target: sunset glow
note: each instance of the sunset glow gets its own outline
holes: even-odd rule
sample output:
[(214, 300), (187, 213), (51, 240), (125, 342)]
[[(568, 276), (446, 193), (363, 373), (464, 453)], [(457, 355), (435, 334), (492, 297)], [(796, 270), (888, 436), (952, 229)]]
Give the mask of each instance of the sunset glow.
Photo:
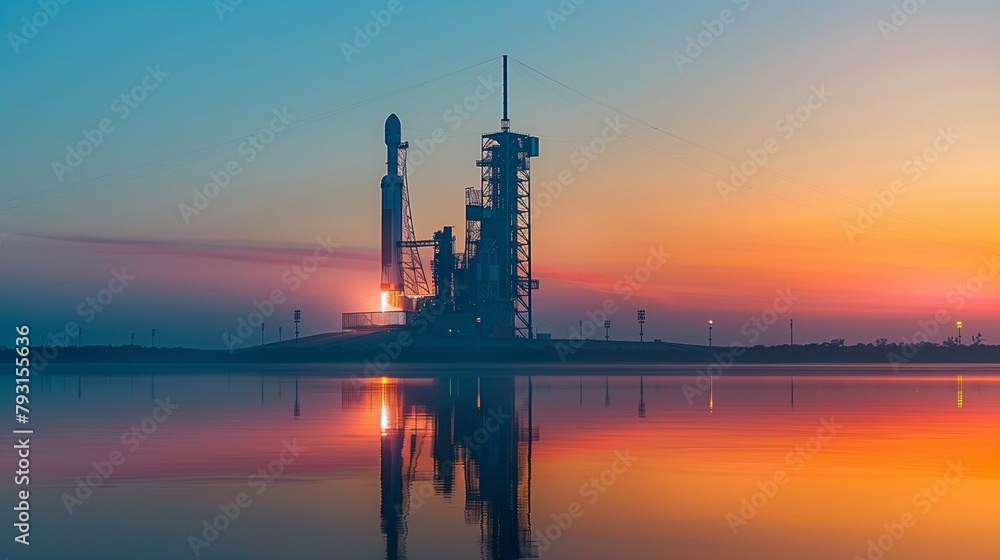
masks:
[[(649, 338), (701, 343), (703, 318), (711, 315), (718, 344), (745, 340), (741, 327), (769, 306), (776, 289), (797, 294), (792, 310), (801, 342), (902, 340), (941, 309), (949, 316), (933, 339), (944, 341), (961, 311), (965, 333), (1000, 342), (997, 208), (1000, 200), (994, 154), (1000, 149), (999, 76), (994, 72), (997, 5), (970, 1), (927, 4), (898, 31), (879, 29), (892, 6), (854, 0), (826, 5), (751, 5), (691, 64), (677, 62), (703, 21), (719, 16), (698, 3), (647, 6), (638, 26), (606, 27), (618, 14), (615, 6), (582, 6), (555, 34), (541, 17), (515, 43), (532, 46), (511, 54), (511, 122), (541, 138), (541, 155), (532, 162), (532, 250), (538, 331), (566, 338), (583, 314), (611, 297), (624, 308), (649, 310)], [(174, 343), (210, 348), (273, 289), (283, 289), (289, 302), (277, 310), (280, 319), (303, 307), (310, 333), (339, 331), (340, 312), (391, 309), (379, 291), (379, 179), (385, 172), (384, 120), (396, 112), (411, 150), (409, 181), (416, 239), (429, 239), (441, 225), (454, 225), (458, 248), (465, 242), (463, 187), (480, 181), (478, 135), (499, 126), (500, 94), (476, 99), (477, 76), (499, 79), (497, 43), (483, 38), (503, 30), (471, 21), (457, 28), (423, 10), (413, 10), (421, 35), (451, 37), (475, 47), (431, 60), (401, 46), (408, 30), (383, 36), (360, 64), (338, 64), (332, 74), (314, 72), (316, 50), (337, 54), (341, 38), (320, 32), (317, 44), (282, 53), (260, 43), (226, 68), (233, 75), (255, 75), (261, 66), (284, 68), (272, 91), (213, 77), (200, 50), (176, 49), (162, 69), (177, 68), (82, 166), (58, 182), (50, 163), (122, 86), (130, 53), (158, 53), (158, 33), (136, 38), (129, 51), (103, 44), (97, 59), (71, 47), (90, 35), (84, 20), (45, 41), (93, 79), (73, 85), (73, 101), (52, 114), (52, 101), (27, 87), (13, 92), (18, 110), (8, 130), (29, 130), (31, 141), (11, 141), (2, 212), (7, 233), (0, 256), (8, 277), (11, 309), (52, 308), (42, 329), (58, 334), (76, 310), (123, 263), (139, 280), (121, 296), (129, 310), (113, 306), (88, 328), (92, 342), (119, 342), (138, 317), (153, 317)], [(156, 174), (114, 173), (257, 130), (285, 103), (300, 128), (278, 136), (208, 207), (184, 221), (176, 209), (238, 152), (183, 157)], [(317, 237), (339, 245), (332, 258), (304, 278), (294, 273), (313, 252)], [(19, 65), (43, 65), (47, 51), (26, 48), (16, 58), (25, 84), (53, 73)], [(477, 108), (456, 124), (443, 112), (472, 95)], [(642, 282), (631, 285), (653, 251), (671, 255)], [(484, 64), (383, 100), (379, 96), (480, 62)], [(153, 17), (162, 25), (193, 25), (182, 10)], [(294, 34), (273, 37), (279, 42), (326, 28), (318, 16)], [(278, 6), (239, 16), (265, 22), (280, 18)], [(199, 36), (214, 37), (218, 21), (196, 20)], [(787, 340), (783, 329), (762, 333), (761, 341), (771, 345)], [(372, 98), (378, 100), (338, 113), (338, 108)], [(501, 8), (515, 19), (525, 14), (513, 5)], [(445, 131), (445, 142), (430, 139), (436, 127)], [(199, 103), (188, 103), (189, 91), (199, 91)], [(377, 78), (394, 67), (392, 83)], [(150, 21), (137, 5), (132, 16)]]

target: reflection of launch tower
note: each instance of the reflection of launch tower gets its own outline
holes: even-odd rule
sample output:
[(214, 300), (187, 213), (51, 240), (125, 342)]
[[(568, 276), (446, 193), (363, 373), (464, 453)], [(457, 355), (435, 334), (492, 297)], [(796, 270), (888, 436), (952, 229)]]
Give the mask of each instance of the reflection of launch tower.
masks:
[(474, 411), (476, 423), (487, 426), (494, 425), (506, 414), (510, 414), (481, 446), (474, 430), (470, 440), (462, 437), (462, 441), (472, 441), (465, 450), (470, 464), (466, 471), (468, 493), (466, 508), (467, 519), (478, 521), (482, 528), (484, 557), (496, 560), (509, 560), (532, 557), (530, 521), (531, 477), (531, 454), (532, 442), (537, 436), (532, 424), (531, 413), (531, 379), (520, 387), (516, 387), (516, 379), (509, 377), (483, 378), (481, 388), (481, 407)]
[[(431, 493), (450, 501), (455, 490), (455, 475), (460, 474), (464, 480), (466, 522), (480, 526), (483, 558), (494, 560), (511, 560), (533, 556), (530, 525), (530, 467), (532, 441), (538, 438), (531, 421), (531, 383), (510, 378), (472, 379), (438, 379), (430, 386), (397, 383), (385, 380), (366, 389), (381, 404), (381, 528), (386, 540), (386, 559), (393, 560), (406, 558), (407, 519), (413, 503), (419, 503)], [(432, 436), (433, 474), (418, 468), (423, 439)], [(364, 399), (344, 399), (345, 406), (359, 406)]]

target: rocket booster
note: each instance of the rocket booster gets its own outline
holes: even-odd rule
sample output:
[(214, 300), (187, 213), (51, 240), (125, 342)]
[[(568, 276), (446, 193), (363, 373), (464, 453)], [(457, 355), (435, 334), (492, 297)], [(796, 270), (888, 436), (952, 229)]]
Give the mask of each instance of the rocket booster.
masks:
[(387, 118), (385, 125), (385, 142), (387, 150), (386, 174), (381, 181), (381, 257), (382, 263), (381, 290), (385, 292), (403, 292), (402, 253), (400, 245), (402, 238), (402, 179), (399, 175), (398, 163), (398, 149), (401, 142), (401, 123), (394, 113)]

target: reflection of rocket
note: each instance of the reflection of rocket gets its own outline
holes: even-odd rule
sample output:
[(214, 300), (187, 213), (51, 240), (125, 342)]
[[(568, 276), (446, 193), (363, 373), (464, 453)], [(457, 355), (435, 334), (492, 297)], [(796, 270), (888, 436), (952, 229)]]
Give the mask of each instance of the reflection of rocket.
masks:
[(399, 175), (398, 162), (398, 149), (401, 142), (401, 123), (394, 113), (387, 118), (385, 125), (385, 142), (387, 149), (387, 172), (381, 182), (382, 214), (381, 219), (381, 258), (382, 264), (381, 291), (390, 292), (389, 301), (398, 300), (403, 288), (403, 279), (401, 263), (402, 259), (400, 244), (402, 240), (402, 179)]
[(381, 529), (386, 538), (386, 560), (402, 560), (406, 558), (406, 515), (409, 509), (409, 478), (404, 478), (403, 452), (405, 431), (401, 426), (401, 418), (404, 411), (401, 388), (382, 377), (381, 384), (381, 447), (380, 456), (381, 514)]

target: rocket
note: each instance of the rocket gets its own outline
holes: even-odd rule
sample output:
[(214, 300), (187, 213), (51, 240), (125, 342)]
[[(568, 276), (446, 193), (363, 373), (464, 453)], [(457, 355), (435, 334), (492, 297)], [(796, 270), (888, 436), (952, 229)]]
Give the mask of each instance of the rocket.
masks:
[(402, 250), (400, 246), (402, 239), (402, 205), (402, 179), (399, 175), (398, 150), (401, 140), (401, 124), (399, 119), (394, 113), (387, 118), (385, 125), (385, 141), (387, 152), (386, 174), (381, 181), (381, 259), (382, 263), (381, 290), (389, 293), (389, 299), (398, 301), (404, 288), (402, 268)]

